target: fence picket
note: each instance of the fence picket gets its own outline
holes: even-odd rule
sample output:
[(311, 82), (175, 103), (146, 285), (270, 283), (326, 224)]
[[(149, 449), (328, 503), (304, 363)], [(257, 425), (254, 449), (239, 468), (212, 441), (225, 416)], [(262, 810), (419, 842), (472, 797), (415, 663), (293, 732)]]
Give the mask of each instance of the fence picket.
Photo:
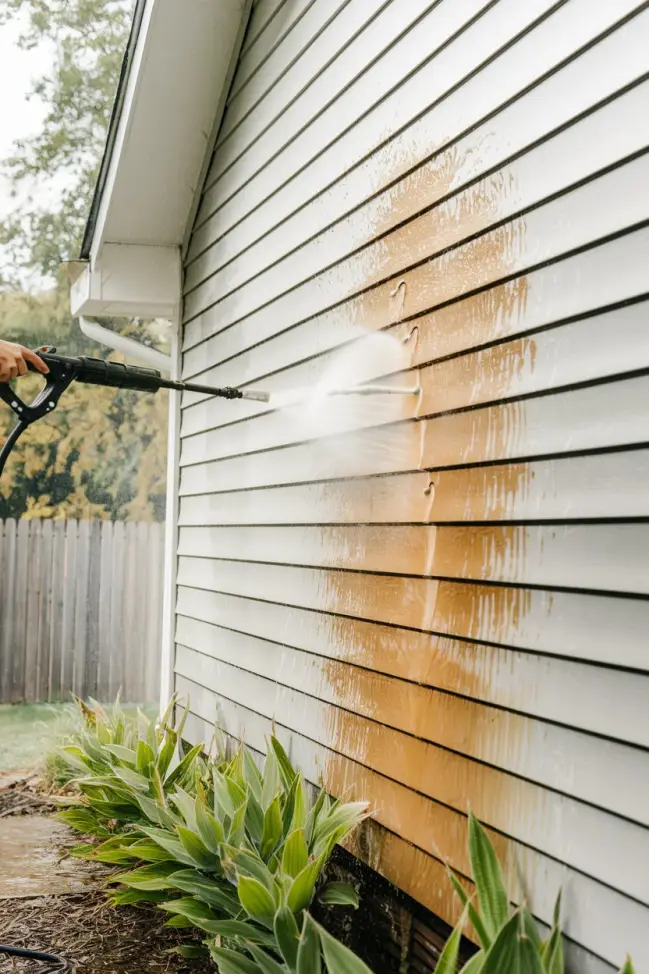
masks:
[(0, 520), (0, 703), (68, 700), (70, 692), (110, 702), (121, 686), (123, 701), (145, 703), (157, 701), (163, 589), (164, 524), (126, 524), (122, 522), (23, 520)]

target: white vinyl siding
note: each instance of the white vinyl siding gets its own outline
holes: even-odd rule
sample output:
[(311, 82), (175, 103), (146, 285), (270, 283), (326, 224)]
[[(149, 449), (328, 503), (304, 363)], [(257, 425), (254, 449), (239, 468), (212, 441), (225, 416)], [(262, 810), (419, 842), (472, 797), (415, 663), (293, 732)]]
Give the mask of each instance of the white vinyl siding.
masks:
[(466, 812), (471, 807), (491, 830), (516, 901), (526, 896), (541, 923), (550, 922), (555, 892), (562, 886), (571, 971), (605, 974), (631, 954), (639, 970), (649, 965), (649, 360), (649, 7), (630, 0), (493, 0), (261, 0), (254, 6), (189, 244), (185, 267), (183, 378), (281, 391), (314, 384), (369, 331), (398, 337), (409, 357), (404, 371), (379, 378), (370, 361), (357, 377), (421, 388), (421, 394), (358, 410), (343, 397), (327, 404), (327, 422), (318, 426), (299, 406), (279, 410), (251, 401), (226, 402), (188, 393), (182, 407), (175, 684), (192, 699), (191, 735), (209, 735), (214, 720), (261, 752), (271, 720), (310, 780), (372, 802), (374, 821), (352, 851), (450, 924), (458, 917), (443, 862), (466, 875)]

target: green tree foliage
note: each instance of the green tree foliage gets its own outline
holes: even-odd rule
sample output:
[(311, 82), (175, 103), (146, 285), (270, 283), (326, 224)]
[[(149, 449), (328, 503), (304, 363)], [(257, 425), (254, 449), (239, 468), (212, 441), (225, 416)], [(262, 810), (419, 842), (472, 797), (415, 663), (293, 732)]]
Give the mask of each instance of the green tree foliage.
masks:
[[(69, 315), (69, 285), (60, 260), (78, 254), (103, 150), (131, 20), (132, 0), (5, 0), (0, 6), (0, 26), (19, 14), (24, 28), (21, 46), (48, 50), (53, 56), (53, 69), (34, 84), (33, 96), (42, 100), (47, 110), (41, 131), (15, 144), (13, 155), (2, 165), (13, 189), (15, 206), (0, 228), (0, 336), (31, 347), (52, 343), (67, 354), (107, 354), (85, 338)], [(164, 515), (167, 412), (167, 397), (75, 386), (66, 393), (54, 415), (30, 428), (15, 450), (0, 486), (0, 517), (32, 516), (161, 519)], [(107, 322), (108, 326), (165, 350), (154, 324)], [(19, 393), (27, 401), (39, 387), (39, 379), (20, 380)], [(13, 424), (13, 415), (2, 406), (0, 410), (0, 440)], [(26, 293), (26, 281), (39, 281), (35, 293)], [(32, 194), (38, 188), (38, 203)]]
[[(32, 96), (44, 101), (46, 113), (42, 130), (30, 138), (16, 143), (14, 153), (4, 164), (18, 197), (27, 195), (5, 225), (0, 238), (9, 259), (4, 269), (4, 282), (14, 285), (20, 273), (37, 271), (45, 278), (66, 285), (59, 265), (62, 257), (76, 256), (86, 219), (105, 140), (130, 25), (132, 4), (127, 0), (5, 0), (0, 7), (0, 24), (20, 14), (26, 27), (20, 42), (24, 48), (39, 48), (51, 51), (54, 56), (54, 71), (36, 81)], [(36, 205), (28, 193), (35, 183), (42, 189), (47, 180), (55, 180), (56, 188), (52, 200)]]

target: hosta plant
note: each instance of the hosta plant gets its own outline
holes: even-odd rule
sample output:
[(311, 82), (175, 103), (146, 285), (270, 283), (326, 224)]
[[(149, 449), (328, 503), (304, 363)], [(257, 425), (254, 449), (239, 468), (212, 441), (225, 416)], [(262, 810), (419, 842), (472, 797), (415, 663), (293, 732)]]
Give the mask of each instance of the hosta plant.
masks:
[[(552, 927), (547, 937), (542, 938), (535, 920), (527, 907), (511, 908), (497, 857), (487, 834), (474, 816), (469, 814), (469, 858), (475, 886), (475, 903), (454, 874), (449, 872), (451, 882), (463, 906), (462, 916), (447, 942), (437, 965), (436, 974), (457, 974), (461, 933), (469, 919), (481, 947), (462, 969), (462, 974), (565, 974), (563, 940), (560, 925), (561, 896), (557, 896)], [(634, 974), (632, 963), (628, 958), (620, 974)]]
[[(183, 756), (178, 750), (185, 717), (176, 725), (172, 719), (176, 698), (156, 724), (141, 716), (128, 722), (117, 706), (109, 715), (101, 708), (80, 703), (85, 727), (62, 752), (77, 771), (82, 803), (60, 817), (93, 839), (76, 853), (120, 868), (107, 879), (113, 904), (155, 904), (170, 913), (169, 925), (198, 927), (205, 935), (204, 953), (210, 952), (221, 971), (304, 971), (307, 956), (313, 965), (324, 960), (325, 969), (367, 971), (366, 966), (336, 966), (335, 957), (358, 959), (307, 917), (324, 867), (334, 847), (367, 813), (366, 804), (334, 801), (321, 791), (315, 799), (274, 735), (267, 741), (267, 755), (261, 772), (248, 749), (242, 746), (231, 759), (204, 760), (200, 744)], [(317, 892), (324, 903), (357, 907), (358, 903), (354, 888), (333, 882)], [(195, 954), (197, 946), (179, 948), (183, 953)]]
[[(109, 838), (123, 829), (132, 830), (134, 825), (167, 822), (166, 812), (169, 804), (169, 796), (182, 786), (192, 789), (208, 774), (206, 763), (200, 755), (202, 744), (183, 754), (180, 745), (187, 709), (176, 724), (172, 718), (177, 703), (174, 697), (163, 715), (155, 723), (139, 710), (135, 718), (125, 716), (118, 702), (108, 712), (96, 703), (90, 706), (77, 699), (82, 718), (82, 728), (61, 750), (60, 755), (76, 774), (74, 779), (82, 798), (59, 816), (68, 824), (89, 836)], [(120, 861), (109, 857), (106, 861)]]
[[(156, 893), (163, 889), (184, 894), (162, 902), (162, 907), (220, 940), (221, 962), (226, 966), (229, 953), (254, 955), (265, 948), (276, 958), (282, 957), (278, 935), (297, 941), (304, 922), (304, 913), (312, 903), (321, 873), (334, 847), (367, 813), (365, 804), (334, 802), (322, 791), (313, 803), (301, 774), (295, 771), (277, 738), (270, 737), (263, 773), (259, 771), (248, 750), (242, 746), (225, 768), (213, 767), (211, 796), (200, 784), (194, 796), (179, 788), (172, 797), (176, 818), (169, 826), (143, 828), (146, 838), (160, 847), (168, 860), (115, 876), (121, 885)], [(324, 902), (358, 906), (355, 890), (343, 884), (330, 884), (319, 892)]]

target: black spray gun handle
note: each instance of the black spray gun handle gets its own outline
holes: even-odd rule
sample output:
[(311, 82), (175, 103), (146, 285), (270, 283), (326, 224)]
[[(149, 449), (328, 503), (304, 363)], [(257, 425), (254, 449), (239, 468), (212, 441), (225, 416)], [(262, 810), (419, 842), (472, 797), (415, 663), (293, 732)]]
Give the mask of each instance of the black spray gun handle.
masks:
[[(56, 407), (61, 396), (75, 378), (74, 370), (68, 367), (64, 359), (49, 353), (55, 351), (54, 346), (46, 346), (37, 352), (46, 363), (50, 370), (46, 377), (46, 385), (30, 404), (24, 402), (8, 383), (0, 383), (0, 398), (13, 410), (22, 426), (27, 426), (51, 412)], [(36, 373), (35, 367), (28, 363), (28, 368)]]

